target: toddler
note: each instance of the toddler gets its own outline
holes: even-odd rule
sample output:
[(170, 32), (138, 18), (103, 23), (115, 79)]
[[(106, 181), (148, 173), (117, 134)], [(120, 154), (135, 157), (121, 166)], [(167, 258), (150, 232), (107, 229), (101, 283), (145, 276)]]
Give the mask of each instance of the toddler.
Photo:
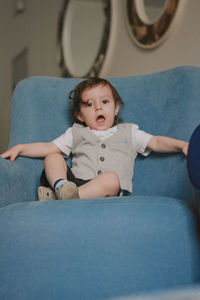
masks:
[[(154, 136), (139, 129), (136, 124), (123, 123), (118, 116), (120, 106), (124, 105), (123, 101), (116, 90), (109, 81), (99, 78), (88, 78), (78, 84), (69, 96), (72, 103), (72, 112), (74, 119), (73, 127), (67, 129), (65, 133), (51, 142), (40, 143), (20, 144), (13, 147), (2, 154), (1, 157), (8, 158), (13, 162), (17, 156), (38, 157), (44, 157), (44, 170), (41, 176), (41, 185), (38, 189), (38, 196), (39, 200), (67, 199), (84, 198), (94, 198), (124, 195), (129, 195), (132, 191), (132, 180), (135, 160), (139, 152), (146, 157), (151, 151), (162, 152), (181, 152), (186, 156), (188, 149), (188, 143), (184, 141), (162, 136)], [(65, 161), (65, 157), (69, 157), (72, 153), (72, 168), (68, 167)]]

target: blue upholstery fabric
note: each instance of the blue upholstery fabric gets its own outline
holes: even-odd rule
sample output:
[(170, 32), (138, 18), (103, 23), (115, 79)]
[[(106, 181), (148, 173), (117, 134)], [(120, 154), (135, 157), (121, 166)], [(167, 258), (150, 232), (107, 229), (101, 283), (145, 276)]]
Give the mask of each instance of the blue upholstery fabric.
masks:
[(150, 197), (138, 197), (89, 200), (49, 201), (44, 203), (32, 202), (7, 206), (0, 210), (0, 237), (1, 241), (0, 254), (0, 299), (27, 300), (83, 299), (88, 300), (106, 299), (110, 297), (116, 297), (184, 286), (199, 282), (200, 277), (198, 248), (193, 232), (193, 219), (183, 201), (174, 198)]
[(154, 292), (146, 294), (136, 296), (134, 295), (130, 295), (126, 297), (118, 297), (108, 299), (110, 300), (173, 300), (199, 300), (200, 298), (200, 285), (197, 285), (193, 286), (189, 286), (179, 289), (169, 290), (171, 291)]
[[(40, 174), (43, 167), (43, 160), (20, 157), (13, 163), (0, 157), (0, 300), (41, 300), (80, 299), (95, 300), (126, 296), (188, 286), (200, 282), (200, 250), (196, 237), (194, 220), (187, 205), (197, 197), (188, 178), (185, 157), (180, 154), (167, 155), (151, 153), (147, 158), (139, 157), (136, 163), (133, 182), (134, 192), (130, 197), (116, 198), (36, 202)], [(111, 79), (126, 104), (121, 114), (125, 122), (133, 122), (139, 125), (141, 129), (156, 135), (163, 135), (188, 140), (194, 129), (199, 123), (200, 101), (200, 68), (187, 66), (147, 75)], [(50, 141), (65, 131), (72, 124), (69, 112), (68, 94), (81, 79), (75, 79), (44, 77), (31, 77), (17, 84), (13, 97), (11, 123), (10, 146), (20, 143)]]
[[(125, 103), (125, 107), (121, 113), (125, 122), (135, 122), (142, 129), (155, 135), (164, 135), (187, 140), (199, 122), (200, 105), (199, 96), (200, 67), (179, 67), (174, 69), (147, 75), (117, 78), (110, 79), (119, 92)], [(69, 107), (68, 94), (80, 80), (74, 79), (43, 77), (33, 77), (20, 82), (14, 93), (12, 109), (10, 146), (20, 143), (24, 143), (40, 141), (50, 141), (64, 132), (71, 124), (71, 119), (69, 113)], [(150, 195), (167, 196), (188, 200), (192, 195), (191, 185), (188, 179), (186, 168), (186, 159), (180, 154), (168, 155), (163, 155), (153, 153), (147, 158), (141, 157), (137, 160), (133, 185), (133, 195)], [(0, 160), (0, 174), (2, 179), (0, 183), (0, 206), (21, 201), (37, 200), (36, 188), (39, 183), (39, 176), (43, 166), (42, 160), (19, 158), (14, 164)], [(16, 181), (16, 185), (12, 185), (12, 181)]]

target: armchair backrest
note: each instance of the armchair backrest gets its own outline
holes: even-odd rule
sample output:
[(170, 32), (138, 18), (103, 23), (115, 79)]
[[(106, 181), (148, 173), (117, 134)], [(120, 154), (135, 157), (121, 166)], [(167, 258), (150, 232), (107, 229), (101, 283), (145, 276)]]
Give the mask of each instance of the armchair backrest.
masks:
[[(199, 99), (200, 85), (200, 68), (186, 66), (148, 75), (112, 78), (109, 79), (116, 88), (126, 104), (121, 114), (124, 122), (130, 122), (138, 124), (140, 128), (154, 135), (164, 135), (185, 140), (189, 140), (190, 136), (194, 129), (198, 125), (200, 118), (200, 103)], [(20, 82), (16, 88), (13, 97), (11, 124), (10, 146), (20, 143), (24, 143), (44, 141), (50, 141), (64, 132), (67, 127), (71, 126), (71, 118), (69, 112), (69, 108), (68, 94), (81, 79), (58, 78), (48, 77), (31, 77)], [(186, 159), (181, 154), (158, 154), (152, 153), (149, 157), (145, 158), (139, 157), (137, 160), (133, 182), (134, 194), (138, 195), (148, 195), (171, 196), (183, 199), (190, 199), (192, 194), (192, 188), (188, 178), (186, 167)], [(39, 177), (42, 167), (42, 160), (18, 159), (26, 166), (27, 172), (31, 172), (31, 179), (35, 189), (39, 181)]]

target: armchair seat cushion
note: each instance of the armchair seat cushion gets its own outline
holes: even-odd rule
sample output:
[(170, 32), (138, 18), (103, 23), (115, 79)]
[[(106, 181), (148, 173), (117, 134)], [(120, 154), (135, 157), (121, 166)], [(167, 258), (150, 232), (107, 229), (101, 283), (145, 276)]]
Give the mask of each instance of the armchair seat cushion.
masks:
[(200, 277), (199, 266), (199, 250), (195, 236), (192, 217), (186, 205), (183, 201), (173, 198), (161, 197), (133, 197), (58, 201), (17, 203), (0, 209), (0, 268), (1, 272), (0, 281), (0, 298), (9, 300), (42, 299), (105, 299), (111, 297), (121, 296), (160, 289), (174, 288), (198, 282)]

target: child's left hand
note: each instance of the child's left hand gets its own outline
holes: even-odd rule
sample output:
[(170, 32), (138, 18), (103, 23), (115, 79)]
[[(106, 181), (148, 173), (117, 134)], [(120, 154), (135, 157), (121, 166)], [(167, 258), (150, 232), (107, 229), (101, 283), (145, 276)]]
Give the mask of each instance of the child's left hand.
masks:
[(188, 151), (189, 143), (187, 142), (186, 141), (182, 148), (182, 152), (186, 157), (188, 155)]

